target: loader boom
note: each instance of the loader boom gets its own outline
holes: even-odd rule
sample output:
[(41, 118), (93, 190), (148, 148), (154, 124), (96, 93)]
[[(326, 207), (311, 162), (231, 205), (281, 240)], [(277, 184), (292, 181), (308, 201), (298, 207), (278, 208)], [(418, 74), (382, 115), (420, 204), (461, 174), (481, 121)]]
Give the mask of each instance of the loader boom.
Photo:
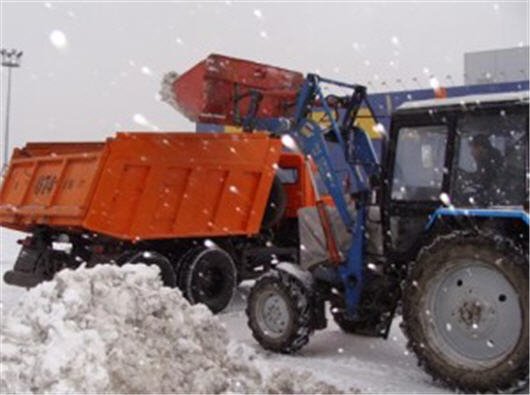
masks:
[[(308, 74), (298, 96), (295, 114), (295, 123), (293, 128), (285, 132), (293, 137), (301, 151), (315, 162), (322, 179), (329, 193), (333, 200), (342, 220), (352, 236), (352, 242), (346, 258), (339, 267), (339, 273), (346, 292), (346, 305), (348, 314), (353, 317), (360, 298), (363, 282), (363, 253), (366, 207), (371, 189), (369, 177), (379, 175), (379, 162), (371, 143), (370, 139), (362, 129), (354, 127), (355, 118), (359, 107), (366, 98), (366, 91), (364, 87), (321, 78), (314, 74)], [(357, 213), (354, 219), (350, 214), (342, 183), (334, 169), (325, 136), (330, 134), (332, 139), (337, 142), (346, 162), (351, 166), (354, 179), (359, 188), (358, 193), (359, 198), (356, 202)], [(340, 119), (335, 119), (321, 87), (322, 83), (334, 85), (352, 90), (351, 96), (343, 99), (346, 110)], [(329, 129), (325, 130), (316, 122), (308, 118), (308, 114), (317, 102), (321, 104), (330, 123)]]

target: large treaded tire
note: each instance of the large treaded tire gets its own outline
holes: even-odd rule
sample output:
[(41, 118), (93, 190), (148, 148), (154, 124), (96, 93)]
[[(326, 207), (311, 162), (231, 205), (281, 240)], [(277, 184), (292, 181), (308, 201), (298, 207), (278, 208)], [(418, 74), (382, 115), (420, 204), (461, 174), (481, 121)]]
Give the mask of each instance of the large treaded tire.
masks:
[[(294, 277), (282, 271), (272, 270), (260, 277), (252, 288), (248, 298), (246, 312), (248, 320), (248, 325), (254, 337), (262, 347), (271, 351), (289, 354), (296, 352), (309, 342), (309, 338), (313, 331), (312, 324), (312, 305), (310, 291)], [(274, 295), (283, 301), (287, 320), (284, 331), (275, 336), (264, 327), (264, 312), (260, 307), (267, 296)]]
[(367, 275), (365, 279), (363, 290), (357, 311), (358, 317), (354, 320), (350, 319), (346, 314), (343, 294), (339, 300), (332, 300), (331, 307), (331, 313), (335, 322), (344, 333), (372, 337), (381, 337), (386, 338), (393, 317), (397, 302), (400, 298), (400, 287), (398, 282), (390, 279), (389, 275), (383, 275), (373, 276)]
[(332, 308), (332, 316), (335, 322), (342, 332), (349, 334), (353, 334), (362, 336), (373, 337), (382, 337), (381, 331), (377, 327), (378, 322), (374, 322), (369, 318), (359, 321), (355, 321), (348, 319), (343, 311), (334, 311)]
[(188, 251), (180, 260), (176, 267), (178, 280), (178, 286), (187, 300), (192, 304), (199, 303), (203, 303), (215, 314), (225, 309), (232, 299), (236, 291), (237, 283), (237, 270), (231, 256), (225, 251), (220, 248), (208, 248), (204, 246), (198, 246)]
[[(416, 260), (409, 269), (409, 275), (405, 285), (403, 301), (403, 322), (402, 327), (408, 339), (408, 347), (417, 355), (419, 365), (437, 380), (442, 382), (451, 388), (466, 392), (492, 392), (516, 390), (528, 384), (528, 259), (526, 254), (509, 239), (499, 236), (491, 236), (469, 232), (457, 231), (448, 235), (440, 236), (429, 245), (421, 250)], [(483, 334), (462, 336), (461, 326), (455, 334), (455, 327), (441, 328), (440, 314), (428, 311), (429, 295), (438, 295), (431, 289), (440, 289), (452, 296), (453, 300), (463, 300), (452, 289), (448, 291), (440, 285), (452, 284), (453, 278), (451, 273), (463, 273), (469, 262), (478, 262), (482, 270), (496, 273), (494, 278), (511, 286), (517, 298), (515, 304), (519, 309), (521, 316), (521, 328), (518, 335), (514, 335), (513, 345), (501, 351), (498, 357), (489, 356), (480, 361), (476, 358), (470, 358), (471, 351), (462, 359), (463, 351), (456, 346), (443, 348), (439, 344), (457, 344), (456, 336), (467, 339), (470, 348), (477, 337), (481, 342)], [(499, 304), (488, 302), (489, 298), (482, 298), (478, 306), (484, 305), (484, 316), (497, 314), (497, 321), (492, 319), (493, 331), (502, 328), (499, 323), (502, 312), (502, 295), (498, 295)], [(455, 284), (463, 289), (465, 283), (479, 280), (466, 279), (462, 280), (458, 279)], [(434, 300), (450, 305), (448, 297), (435, 296)], [(460, 326), (462, 310), (455, 309), (456, 315), (455, 322)], [(455, 343), (445, 343), (439, 340), (444, 336)], [(477, 285), (478, 292), (487, 293), (487, 287), (480, 289)], [(491, 329), (488, 322), (482, 331)], [(519, 320), (517, 313), (512, 321)], [(473, 330), (479, 327), (473, 322)], [(454, 359), (462, 362), (460, 367)], [(425, 318), (430, 314), (436, 317)], [(449, 331), (442, 335), (443, 330)]]
[(168, 287), (175, 288), (177, 285), (177, 279), (172, 265), (168, 259), (160, 253), (152, 251), (133, 251), (126, 251), (117, 259), (116, 263), (120, 266), (128, 263), (135, 264), (139, 263), (149, 265), (155, 265), (159, 267), (160, 271), (160, 277), (164, 285)]

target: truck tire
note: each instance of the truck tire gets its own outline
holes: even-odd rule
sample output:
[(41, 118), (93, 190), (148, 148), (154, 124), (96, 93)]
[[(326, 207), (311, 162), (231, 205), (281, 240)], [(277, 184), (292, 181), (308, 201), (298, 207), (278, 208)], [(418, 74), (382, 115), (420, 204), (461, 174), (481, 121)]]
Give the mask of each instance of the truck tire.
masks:
[(296, 352), (308, 343), (312, 330), (312, 309), (309, 291), (294, 277), (284, 272), (272, 270), (259, 278), (251, 289), (248, 299), (246, 311), (249, 326), (254, 337), (262, 347), (271, 351), (290, 354)]
[(268, 229), (277, 224), (283, 217), (287, 204), (287, 197), (282, 183), (279, 177), (275, 176), (272, 184), (271, 189), (265, 210), (262, 222), (262, 229)]
[(449, 387), (465, 392), (492, 392), (512, 390), (528, 385), (528, 257), (511, 240), (498, 236), (494, 237), (458, 231), (435, 239), (433, 243), (421, 250), (415, 263), (411, 266), (404, 290), (403, 307), (403, 329), (409, 340), (408, 346), (417, 355), (419, 364), (436, 379), (446, 383)]
[(233, 259), (227, 252), (220, 248), (208, 248), (204, 246), (194, 247), (184, 255), (179, 262), (178, 285), (186, 298), (191, 304), (200, 303), (205, 304), (213, 313), (217, 313), (223, 310), (230, 302), (236, 291), (237, 283), (237, 271)]
[(126, 251), (117, 259), (116, 263), (120, 266), (128, 263), (133, 264), (155, 265), (159, 267), (160, 271), (160, 277), (164, 285), (168, 287), (175, 288), (177, 285), (176, 275), (170, 262), (166, 257), (159, 253), (151, 251)]

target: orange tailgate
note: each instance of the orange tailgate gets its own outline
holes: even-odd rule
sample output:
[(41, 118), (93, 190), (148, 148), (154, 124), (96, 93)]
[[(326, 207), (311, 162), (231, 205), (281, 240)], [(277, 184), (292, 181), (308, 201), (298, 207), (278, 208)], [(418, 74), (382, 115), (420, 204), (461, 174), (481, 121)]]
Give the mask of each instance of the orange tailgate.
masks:
[(105, 153), (105, 143), (29, 143), (22, 149), (15, 149), (0, 192), (0, 225), (17, 230), (29, 231), (36, 225), (65, 226), (63, 227), (80, 226), (87, 211)]

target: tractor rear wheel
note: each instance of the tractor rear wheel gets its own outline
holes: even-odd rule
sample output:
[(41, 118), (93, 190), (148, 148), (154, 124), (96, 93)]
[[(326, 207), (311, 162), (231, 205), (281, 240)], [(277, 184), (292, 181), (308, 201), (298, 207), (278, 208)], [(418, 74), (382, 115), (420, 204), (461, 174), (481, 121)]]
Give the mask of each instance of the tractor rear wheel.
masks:
[(222, 311), (230, 302), (236, 291), (237, 283), (237, 271), (233, 259), (227, 252), (220, 248), (208, 248), (204, 246), (198, 246), (187, 252), (180, 260), (178, 265), (178, 285), (181, 290), (190, 303), (203, 303), (214, 313)]
[(528, 256), (508, 239), (461, 232), (455, 232), (449, 235), (439, 237), (429, 246), (424, 248), (411, 268), (404, 292), (403, 305), (403, 328), (409, 340), (409, 346), (418, 356), (419, 364), (436, 379), (464, 392), (495, 392), (515, 389), (528, 384), (528, 307)]
[(308, 341), (313, 329), (311, 324), (312, 312), (309, 290), (294, 277), (284, 272), (272, 270), (259, 278), (251, 289), (246, 310), (249, 326), (255, 339), (266, 349), (283, 353), (292, 353), (302, 348)]

